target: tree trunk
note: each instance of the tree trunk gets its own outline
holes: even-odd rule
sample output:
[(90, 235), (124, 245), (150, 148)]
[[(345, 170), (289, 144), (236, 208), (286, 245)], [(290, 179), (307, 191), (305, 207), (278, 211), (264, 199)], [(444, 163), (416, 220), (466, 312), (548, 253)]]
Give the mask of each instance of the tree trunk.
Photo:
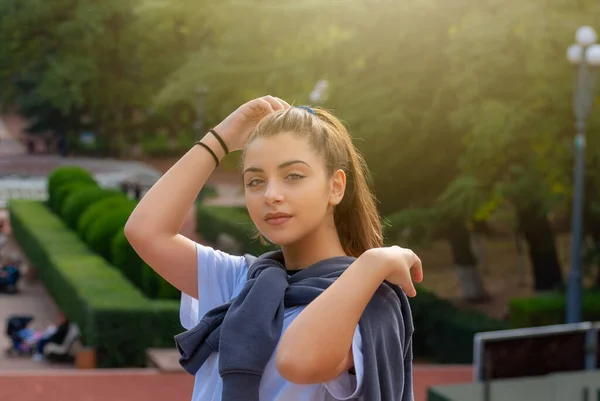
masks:
[(451, 248), (453, 260), (458, 278), (459, 285), (464, 299), (470, 302), (481, 302), (489, 300), (490, 297), (485, 287), (479, 271), (477, 268), (477, 261), (473, 253), (471, 246), (471, 240), (469, 231), (464, 223), (452, 224), (448, 237)]
[(563, 284), (563, 280), (561, 268), (557, 253), (554, 234), (547, 216), (541, 211), (542, 207), (538, 205), (517, 210), (517, 215), (519, 224), (519, 228), (528, 244), (529, 254), (533, 268), (534, 282), (535, 291), (539, 292), (554, 291), (560, 288)]
[(518, 230), (515, 234), (515, 242), (516, 258), (516, 262), (518, 270), (519, 280), (519, 285), (524, 286), (526, 282), (526, 260), (524, 255), (521, 234)]

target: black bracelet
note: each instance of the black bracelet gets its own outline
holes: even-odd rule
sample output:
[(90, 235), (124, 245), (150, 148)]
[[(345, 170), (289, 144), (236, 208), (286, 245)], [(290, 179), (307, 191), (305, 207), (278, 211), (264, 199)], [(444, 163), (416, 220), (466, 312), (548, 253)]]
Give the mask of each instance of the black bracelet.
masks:
[(229, 152), (228, 148), (222, 138), (218, 135), (214, 129), (210, 129), (209, 132), (213, 134), (220, 143), (223, 148), (225, 152), (225, 154), (226, 156)]
[(196, 144), (194, 145), (199, 145), (206, 149), (212, 156), (214, 159), (216, 164), (215, 168), (219, 166), (219, 160), (217, 156), (214, 152), (209, 146), (204, 143), (200, 141), (198, 141), (194, 143)]

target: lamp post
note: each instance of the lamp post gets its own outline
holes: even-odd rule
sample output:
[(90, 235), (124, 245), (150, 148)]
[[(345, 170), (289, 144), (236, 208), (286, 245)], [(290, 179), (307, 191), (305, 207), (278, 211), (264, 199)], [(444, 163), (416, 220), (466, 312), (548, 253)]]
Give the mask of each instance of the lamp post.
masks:
[(574, 144), (574, 155), (575, 159), (574, 174), (574, 188), (572, 204), (572, 219), (571, 226), (572, 234), (571, 267), (568, 280), (566, 312), (566, 323), (576, 323), (582, 320), (582, 298), (581, 247), (583, 232), (583, 216), (586, 138), (585, 133), (585, 124), (593, 103), (595, 83), (597, 72), (595, 67), (600, 66), (600, 45), (596, 44), (597, 35), (593, 28), (584, 25), (576, 31), (576, 43), (570, 46), (567, 51), (567, 60), (578, 67), (573, 93), (573, 109), (576, 120), (576, 134)]
[(322, 103), (327, 99), (329, 84), (327, 80), (321, 79), (316, 83), (314, 88), (311, 92), (309, 96), (311, 102), (318, 105)]

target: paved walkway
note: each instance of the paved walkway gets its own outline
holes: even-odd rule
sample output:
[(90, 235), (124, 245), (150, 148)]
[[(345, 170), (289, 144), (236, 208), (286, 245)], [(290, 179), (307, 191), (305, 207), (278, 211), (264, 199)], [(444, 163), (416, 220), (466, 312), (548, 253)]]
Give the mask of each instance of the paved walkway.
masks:
[[(25, 261), (23, 268), (24, 277), (19, 284), (19, 292), (15, 294), (8, 294), (0, 293), (0, 338), (0, 372), (4, 370), (21, 370), (46, 369), (50, 366), (44, 362), (37, 362), (25, 357), (10, 357), (6, 355), (5, 350), (11, 347), (11, 343), (6, 334), (6, 321), (9, 316), (18, 314), (33, 315), (34, 319), (29, 327), (36, 330), (42, 330), (48, 325), (57, 321), (58, 315), (58, 310), (52, 298), (47, 292), (42, 282), (35, 274), (17, 245), (9, 235), (8, 242), (0, 248), (0, 261), (15, 254)], [(6, 211), (0, 209), (0, 219), (7, 221)], [(5, 226), (5, 235), (10, 232), (10, 227)], [(52, 367), (64, 368), (64, 365), (52, 365)]]

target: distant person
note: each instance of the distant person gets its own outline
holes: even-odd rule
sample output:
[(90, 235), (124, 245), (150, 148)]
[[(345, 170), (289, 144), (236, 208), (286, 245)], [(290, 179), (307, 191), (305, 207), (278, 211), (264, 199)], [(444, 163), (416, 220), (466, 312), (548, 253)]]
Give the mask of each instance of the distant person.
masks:
[(70, 322), (63, 313), (59, 313), (59, 315), (56, 324), (49, 325), (41, 334), (41, 336), (37, 342), (36, 349), (32, 359), (40, 361), (44, 359), (44, 349), (46, 345), (50, 343), (63, 344), (69, 331)]
[[(368, 171), (347, 130), (339, 120), (327, 111), (306, 106), (290, 107), (284, 100), (267, 96), (255, 99), (241, 106), (193, 146), (142, 198), (127, 222), (125, 234), (136, 252), (159, 274), (183, 292), (180, 313), (182, 324), (188, 331), (176, 337), (182, 366), (196, 377), (192, 399), (196, 401), (280, 401), (360, 399), (370, 401), (408, 401), (413, 399), (412, 380), (412, 344), (413, 326), (407, 296), (417, 295), (410, 275), (412, 269), (416, 281), (422, 281), (421, 261), (412, 251), (395, 246), (383, 247), (381, 224), (374, 197), (368, 184)], [(187, 214), (210, 175), (230, 150), (242, 150), (243, 179), (247, 210), (259, 234), (282, 249), (258, 256), (235, 256), (195, 242), (179, 234)]]
[(141, 199), (142, 188), (140, 184), (139, 183), (135, 183), (133, 190), (134, 190), (134, 198), (137, 202), (138, 201)]
[(58, 139), (58, 143), (57, 148), (58, 146), (58, 152), (61, 157), (66, 157), (67, 153), (67, 142), (64, 134), (60, 134)]

